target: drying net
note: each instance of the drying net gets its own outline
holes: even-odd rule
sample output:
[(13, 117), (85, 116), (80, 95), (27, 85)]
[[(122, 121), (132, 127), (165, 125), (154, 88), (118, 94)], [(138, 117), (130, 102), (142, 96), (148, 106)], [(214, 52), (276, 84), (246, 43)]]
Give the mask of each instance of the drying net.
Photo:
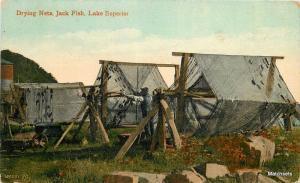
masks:
[[(185, 133), (190, 134), (211, 135), (238, 132), (258, 130), (266, 128), (274, 123), (282, 113), (288, 109), (290, 102), (294, 101), (293, 97), (289, 91), (277, 68), (271, 57), (255, 56), (223, 55), (194, 54), (189, 60), (186, 77), (186, 87), (189, 92), (208, 92), (213, 93), (215, 97), (185, 97), (185, 122), (184, 129), (180, 129)], [(175, 89), (176, 82), (170, 87)], [(269, 89), (271, 84), (271, 90)]]
[[(107, 124), (110, 126), (116, 126), (127, 123), (130, 124), (134, 124), (142, 119), (141, 103), (136, 101), (128, 96), (138, 95), (142, 88), (147, 87), (150, 95), (153, 95), (153, 91), (157, 88), (167, 88), (167, 85), (164, 80), (159, 71), (157, 66), (153, 65), (148, 65), (144, 64), (138, 65), (120, 64), (109, 62), (107, 66), (108, 75), (108, 79), (107, 83), (108, 87), (107, 93), (121, 93), (125, 95), (121, 97), (108, 97), (108, 112), (109, 110), (108, 118), (105, 124)], [(101, 78), (102, 69), (100, 69), (95, 85), (100, 85), (102, 77)]]
[[(85, 100), (82, 96), (82, 92), (80, 88), (78, 83), (20, 83), (16, 83), (15, 85), (18, 89), (18, 93), (20, 97), (20, 103), (25, 111), (26, 118), (28, 122), (38, 125), (49, 125), (57, 123), (65, 122), (69, 122), (78, 112), (85, 101)], [(17, 109), (14, 115), (18, 115), (18, 111)]]

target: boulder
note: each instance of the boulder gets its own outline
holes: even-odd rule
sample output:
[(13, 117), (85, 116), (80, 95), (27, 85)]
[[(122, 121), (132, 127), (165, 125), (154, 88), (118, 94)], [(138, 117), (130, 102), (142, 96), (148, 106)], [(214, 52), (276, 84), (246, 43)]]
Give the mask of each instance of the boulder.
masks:
[[(165, 174), (143, 173), (145, 172), (127, 172), (123, 171), (125, 172), (114, 172), (110, 175), (106, 176), (104, 180), (105, 183), (122, 183), (126, 181), (132, 182), (137, 183), (162, 183), (164, 179), (166, 176)], [(106, 182), (107, 181), (109, 182)]]
[(186, 171), (186, 170), (179, 173), (175, 173), (167, 175), (163, 182), (164, 183), (203, 183), (207, 180), (204, 177), (198, 174), (193, 172), (194, 171)]
[(104, 177), (104, 183), (138, 183), (138, 177), (134, 175), (130, 172), (115, 172), (115, 173), (108, 175)]
[(261, 136), (251, 136), (247, 138), (251, 141), (246, 143), (249, 147), (249, 149), (253, 149), (252, 148), (259, 152), (259, 154), (260, 154), (258, 158), (259, 160), (259, 164), (260, 166), (265, 162), (272, 160), (274, 156), (275, 152), (275, 143), (268, 139)]
[(276, 183), (276, 181), (270, 178), (260, 174), (258, 176), (258, 182), (261, 183)]
[(206, 163), (205, 165), (201, 165), (193, 167), (194, 170), (198, 173), (202, 175), (205, 175), (206, 178), (211, 178), (213, 179), (219, 177), (223, 177), (227, 175), (230, 175), (230, 173), (228, 169), (225, 165), (222, 165), (214, 163)]
[(238, 178), (240, 183), (257, 183), (257, 178), (258, 174), (262, 171), (258, 169), (239, 169), (241, 170), (236, 170), (237, 174), (238, 174)]
[(155, 174), (151, 173), (137, 172), (133, 172), (131, 173), (135, 175), (136, 176), (138, 176), (139, 180), (138, 182), (141, 183), (162, 183), (166, 176), (165, 174)]
[(236, 171), (239, 176), (238, 177), (240, 183), (276, 183), (276, 181), (272, 179), (261, 174), (261, 170), (255, 169), (241, 169)]

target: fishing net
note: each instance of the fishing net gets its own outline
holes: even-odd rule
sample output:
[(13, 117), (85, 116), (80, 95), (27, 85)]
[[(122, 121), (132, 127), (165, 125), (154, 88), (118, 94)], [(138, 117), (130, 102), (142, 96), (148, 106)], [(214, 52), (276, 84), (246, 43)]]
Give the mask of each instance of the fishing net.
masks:
[[(15, 85), (18, 90), (18, 93), (20, 97), (20, 105), (24, 108), (27, 121), (34, 124), (39, 125), (45, 124), (49, 125), (57, 123), (68, 122), (77, 114), (85, 100), (82, 96), (82, 92), (80, 88), (78, 83), (21, 83), (16, 83)], [(16, 110), (16, 114), (20, 111)]]
[[(185, 111), (184, 116), (185, 126), (180, 130), (187, 134), (191, 134), (210, 135), (258, 130), (265, 128), (273, 124), (284, 111), (286, 111), (290, 103), (295, 100), (289, 91), (276, 66), (272, 61), (272, 57), (254, 56), (222, 55), (194, 54), (189, 60), (186, 77), (186, 87), (189, 92), (209, 92), (214, 94), (214, 96), (208, 97), (192, 97), (194, 96), (185, 97)], [(170, 88), (176, 88), (178, 82), (175, 82)]]
[[(120, 97), (108, 97), (108, 112), (109, 110), (108, 118), (106, 124), (109, 124), (109, 126), (117, 126), (120, 124), (126, 124), (124, 123), (134, 124), (142, 119), (141, 104), (140, 102), (137, 102), (131, 98), (125, 96), (134, 96), (139, 95), (141, 88), (147, 87), (150, 95), (153, 95), (153, 91), (157, 88), (167, 88), (167, 85), (164, 80), (159, 71), (157, 66), (144, 64), (139, 65), (131, 64), (126, 64), (114, 63), (110, 62), (107, 64), (108, 78), (109, 78), (107, 82), (108, 87), (107, 92), (110, 93), (122, 93), (124, 96)], [(102, 68), (99, 72), (95, 85), (101, 84), (101, 80)]]

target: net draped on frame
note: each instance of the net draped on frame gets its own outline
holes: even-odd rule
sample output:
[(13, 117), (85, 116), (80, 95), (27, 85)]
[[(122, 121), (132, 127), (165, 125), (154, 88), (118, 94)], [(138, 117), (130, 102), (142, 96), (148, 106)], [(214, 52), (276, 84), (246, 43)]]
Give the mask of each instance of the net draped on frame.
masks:
[[(136, 95), (140, 92), (141, 88), (147, 87), (149, 90), (149, 94), (153, 96), (153, 91), (157, 88), (167, 88), (167, 85), (164, 80), (159, 71), (157, 66), (144, 64), (142, 65), (131, 65), (116, 63), (108, 63), (107, 66), (108, 75), (107, 88), (108, 93), (114, 92), (118, 93), (122, 93), (126, 95)], [(108, 117), (107, 124), (112, 124), (119, 123), (116, 125), (123, 123), (127, 123), (134, 124), (142, 119), (141, 107), (139, 102), (136, 102), (127, 97), (108, 97)], [(101, 68), (98, 75), (95, 85), (101, 85), (101, 80), (102, 68)]]

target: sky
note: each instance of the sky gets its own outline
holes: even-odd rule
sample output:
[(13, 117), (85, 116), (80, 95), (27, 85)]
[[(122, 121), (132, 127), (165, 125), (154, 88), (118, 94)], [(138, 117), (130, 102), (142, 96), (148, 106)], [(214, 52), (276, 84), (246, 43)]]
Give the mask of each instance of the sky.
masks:
[[(100, 66), (98, 62), (99, 59), (136, 62), (171, 63), (180, 64), (180, 58), (171, 56), (173, 51), (201, 53), (244, 55), (265, 55), (284, 56), (284, 60), (278, 60), (277, 65), (287, 84), (297, 101), (300, 101), (300, 1), (252, 1), (248, 0), (230, 1), (169, 0), (163, 1), (153, 1), (147, 0), (143, 1), (73, 0), (1, 0), (1, 49), (8, 49), (21, 54), (35, 61), (46, 70), (54, 75), (59, 82), (74, 82), (83, 81), (86, 85), (94, 82)], [(70, 12), (73, 10), (85, 12), (85, 16), (35, 16), (16, 16), (18, 10), (23, 12), (48, 11), (66, 11)], [(88, 11), (128, 12), (128, 16), (121, 17), (101, 16), (88, 16)], [(162, 69), (162, 74), (167, 82), (172, 83), (174, 70)]]

